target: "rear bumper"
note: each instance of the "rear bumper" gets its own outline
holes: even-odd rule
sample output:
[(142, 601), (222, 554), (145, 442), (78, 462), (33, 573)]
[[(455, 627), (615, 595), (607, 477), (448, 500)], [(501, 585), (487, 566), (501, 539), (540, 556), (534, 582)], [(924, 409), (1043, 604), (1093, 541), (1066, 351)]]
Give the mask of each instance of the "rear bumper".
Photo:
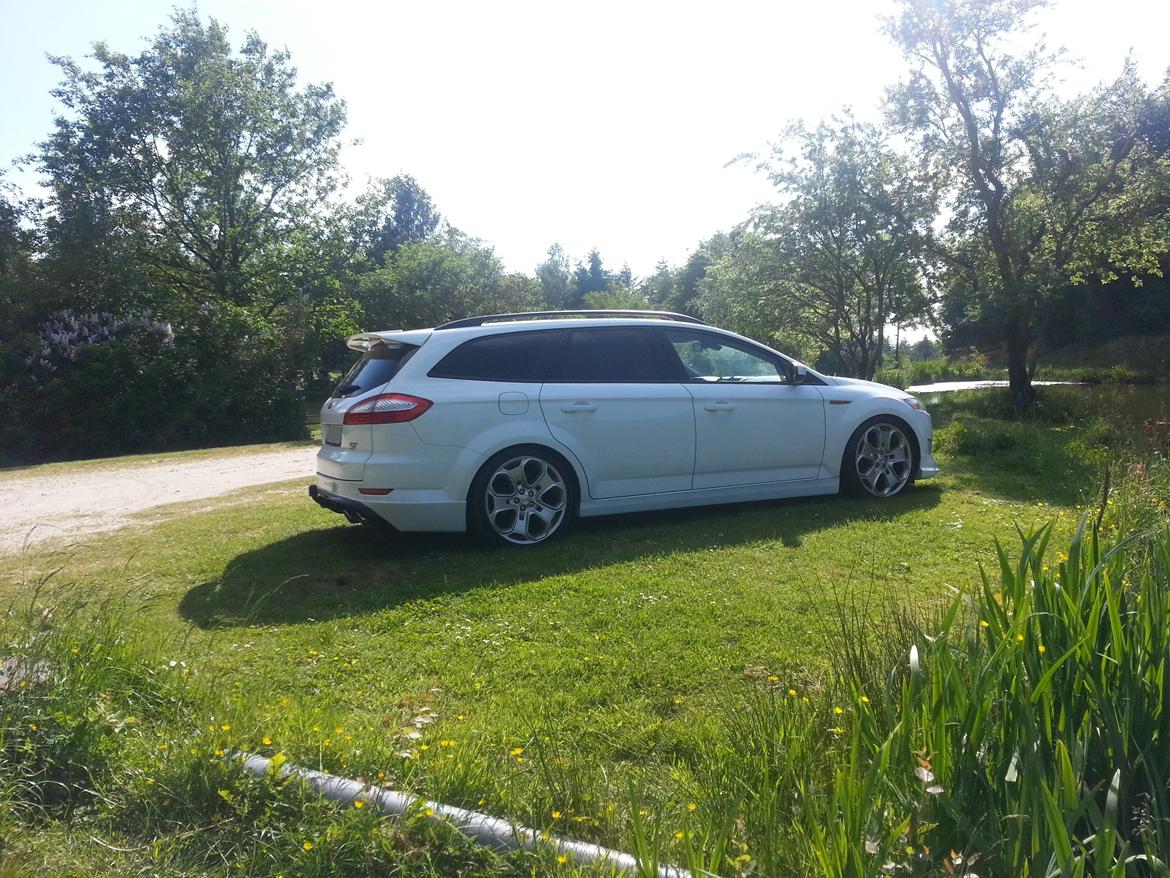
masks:
[(353, 523), (370, 523), (380, 518), (363, 503), (320, 489), (318, 485), (314, 484), (308, 487), (309, 496), (319, 505), (326, 509), (343, 515)]
[(322, 507), (344, 515), (353, 523), (382, 520), (401, 532), (464, 532), (466, 528), (466, 502), (453, 500), (442, 490), (396, 489), (384, 496), (360, 495), (359, 483), (349, 483), (318, 473), (317, 483), (309, 487), (310, 496)]

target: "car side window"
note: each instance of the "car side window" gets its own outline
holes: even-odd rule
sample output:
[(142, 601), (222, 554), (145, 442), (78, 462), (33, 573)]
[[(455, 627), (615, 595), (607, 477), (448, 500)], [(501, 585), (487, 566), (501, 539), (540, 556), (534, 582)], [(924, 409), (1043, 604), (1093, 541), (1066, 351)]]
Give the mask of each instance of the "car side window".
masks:
[(790, 383), (787, 367), (777, 358), (730, 339), (712, 334), (685, 330), (667, 330), (664, 334), (678, 358), (687, 381), (693, 383)]
[(639, 328), (600, 328), (568, 331), (566, 340), (556, 346), (552, 356), (547, 380), (551, 382), (570, 383), (664, 383), (677, 381), (671, 373), (660, 346), (651, 333)]
[(539, 383), (543, 380), (544, 362), (551, 340), (557, 331), (526, 331), (483, 336), (464, 343), (447, 354), (428, 373), (430, 377), (486, 381)]

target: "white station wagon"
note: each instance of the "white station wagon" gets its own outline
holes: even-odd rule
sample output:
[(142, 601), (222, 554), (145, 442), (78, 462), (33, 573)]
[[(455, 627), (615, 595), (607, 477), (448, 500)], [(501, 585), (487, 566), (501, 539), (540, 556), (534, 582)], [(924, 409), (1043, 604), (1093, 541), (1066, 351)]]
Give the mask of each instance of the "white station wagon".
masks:
[(399, 531), (475, 531), (499, 543), (531, 547), (566, 531), (577, 517), (833, 493), (843, 490), (877, 498), (896, 497), (916, 479), (939, 472), (931, 453), (932, 419), (916, 399), (897, 389), (867, 381), (826, 376), (756, 342), (684, 315), (645, 311), (573, 311), (493, 315), (453, 321), (431, 329), (363, 333), (349, 338), (348, 347), (363, 354), (321, 409), (323, 444), (317, 456), (317, 479), (308, 492), (317, 503), (356, 522), (386, 521)]

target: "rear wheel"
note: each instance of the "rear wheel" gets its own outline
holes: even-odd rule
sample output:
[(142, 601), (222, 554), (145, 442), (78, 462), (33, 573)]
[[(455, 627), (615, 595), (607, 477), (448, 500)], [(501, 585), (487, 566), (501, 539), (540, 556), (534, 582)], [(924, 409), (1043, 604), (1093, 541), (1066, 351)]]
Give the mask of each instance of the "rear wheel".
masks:
[(841, 481), (843, 489), (851, 493), (883, 499), (897, 496), (912, 482), (917, 466), (917, 455), (907, 427), (895, 418), (880, 416), (864, 423), (855, 431), (847, 445), (842, 462)]
[(481, 469), (473, 483), (469, 496), (471, 522), (475, 531), (492, 542), (520, 546), (539, 545), (568, 529), (576, 510), (576, 489), (569, 466), (557, 455), (537, 446), (524, 446), (506, 450), (492, 457)]

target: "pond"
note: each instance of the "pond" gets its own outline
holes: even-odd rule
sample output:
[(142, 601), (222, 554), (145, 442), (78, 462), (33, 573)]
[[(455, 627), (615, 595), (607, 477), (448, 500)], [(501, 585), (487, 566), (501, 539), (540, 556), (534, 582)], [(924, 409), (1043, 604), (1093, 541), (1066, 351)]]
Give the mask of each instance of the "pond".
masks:
[[(1083, 399), (1089, 403), (1088, 407), (1116, 426), (1123, 428), (1153, 429), (1165, 432), (1170, 426), (1170, 384), (1081, 384), (1061, 382), (1036, 382), (1037, 386), (1049, 388), (1042, 393)], [(908, 388), (908, 392), (914, 392), (929, 410), (942, 404), (946, 394), (957, 392), (1002, 392), (1008, 382), (945, 382)]]

